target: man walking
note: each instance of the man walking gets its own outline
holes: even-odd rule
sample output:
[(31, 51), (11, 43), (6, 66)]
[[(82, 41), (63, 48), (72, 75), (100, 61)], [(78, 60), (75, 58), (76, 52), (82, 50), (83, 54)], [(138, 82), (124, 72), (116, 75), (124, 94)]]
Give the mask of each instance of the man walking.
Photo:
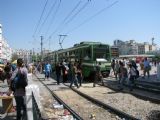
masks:
[(76, 88), (79, 88), (77, 74), (78, 72), (77, 67), (77, 63), (74, 63), (73, 67), (72, 65), (72, 80), (70, 84), (70, 87), (72, 87), (73, 83), (78, 87)]
[(45, 65), (45, 78), (49, 79), (51, 71), (51, 66), (48, 61)]
[(148, 77), (149, 79), (150, 75), (150, 71), (151, 67), (149, 61), (148, 62), (147, 58), (145, 58), (143, 63), (144, 65), (144, 79), (146, 75), (147, 72)]
[(100, 67), (101, 63), (100, 62), (95, 66), (94, 67), (94, 72), (93, 70), (94, 75), (93, 82), (93, 87), (95, 87), (98, 82), (99, 82), (103, 83), (101, 84), (104, 85), (103, 78), (102, 73), (101, 75)]
[[(24, 119), (26, 118), (27, 120), (26, 108), (25, 97), (26, 97), (25, 93), (26, 95), (25, 87), (27, 86), (28, 82), (27, 75), (28, 71), (27, 71), (26, 67), (23, 66), (23, 61), (22, 59), (18, 59), (17, 62), (17, 67), (15, 71), (13, 73), (10, 80), (10, 91), (11, 89), (14, 93), (14, 95), (16, 103), (17, 119), (17, 120), (21, 120), (23, 116), (23, 120)], [(21, 110), (23, 110), (23, 114), (21, 114)], [(13, 88), (14, 85), (14, 90)]]

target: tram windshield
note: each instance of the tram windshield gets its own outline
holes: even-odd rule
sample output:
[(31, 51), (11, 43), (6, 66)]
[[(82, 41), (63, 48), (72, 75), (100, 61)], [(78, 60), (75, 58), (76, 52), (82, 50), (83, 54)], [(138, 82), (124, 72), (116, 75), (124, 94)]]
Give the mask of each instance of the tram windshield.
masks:
[(94, 50), (95, 54), (95, 58), (97, 59), (98, 58), (102, 58), (108, 60), (109, 60), (109, 48), (105, 46), (101, 46), (103, 47), (95, 48), (95, 52)]

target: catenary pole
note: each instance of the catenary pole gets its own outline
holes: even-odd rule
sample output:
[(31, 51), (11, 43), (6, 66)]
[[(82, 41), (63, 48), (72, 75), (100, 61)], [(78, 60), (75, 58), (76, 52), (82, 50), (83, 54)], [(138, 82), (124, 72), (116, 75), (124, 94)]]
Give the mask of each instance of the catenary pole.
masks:
[(43, 61), (43, 36), (39, 36), (41, 37), (41, 44), (40, 42), (41, 48), (41, 61)]

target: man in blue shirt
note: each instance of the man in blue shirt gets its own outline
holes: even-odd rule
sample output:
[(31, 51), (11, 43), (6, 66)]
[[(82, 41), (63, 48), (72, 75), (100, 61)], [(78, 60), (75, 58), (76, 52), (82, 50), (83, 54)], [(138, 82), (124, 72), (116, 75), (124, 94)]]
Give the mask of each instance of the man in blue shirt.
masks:
[(45, 78), (49, 79), (51, 71), (51, 66), (48, 61), (45, 65), (44, 70), (45, 68)]
[(145, 58), (143, 63), (144, 65), (144, 79), (146, 75), (146, 71), (149, 79), (150, 73), (149, 72), (151, 68), (149, 61), (148, 62), (147, 58)]

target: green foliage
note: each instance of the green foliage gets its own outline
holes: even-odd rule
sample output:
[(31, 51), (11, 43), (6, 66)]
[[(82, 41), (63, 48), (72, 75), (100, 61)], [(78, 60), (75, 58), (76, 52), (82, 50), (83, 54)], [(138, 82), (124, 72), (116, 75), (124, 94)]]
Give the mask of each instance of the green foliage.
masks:
[(32, 55), (32, 61), (40, 61), (41, 59), (41, 55)]
[(156, 55), (154, 59), (153, 57), (153, 60), (160, 61), (160, 55)]
[(12, 62), (18, 59), (18, 55), (16, 54), (12, 54), (11, 60)]

